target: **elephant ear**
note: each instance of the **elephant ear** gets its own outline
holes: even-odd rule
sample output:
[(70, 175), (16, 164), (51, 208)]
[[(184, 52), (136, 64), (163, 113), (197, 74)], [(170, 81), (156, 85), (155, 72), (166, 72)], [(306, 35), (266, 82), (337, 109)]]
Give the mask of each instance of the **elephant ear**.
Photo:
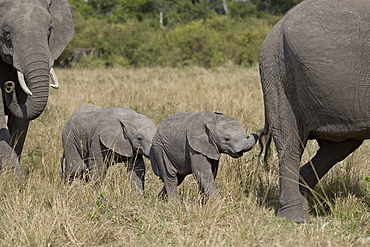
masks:
[(98, 125), (99, 131), (99, 137), (102, 144), (106, 147), (123, 156), (128, 157), (133, 157), (133, 150), (130, 142), (125, 133), (126, 132), (126, 128), (119, 120), (110, 118), (100, 122), (99, 127)]
[(215, 121), (215, 114), (212, 112), (202, 112), (194, 115), (192, 120), (187, 127), (187, 140), (191, 148), (197, 152), (198, 152), (213, 160), (219, 160), (220, 154), (216, 144), (212, 136), (212, 132), (214, 132), (216, 126)]
[(66, 0), (50, 0), (49, 11), (52, 17), (52, 21), (53, 29), (52, 29), (49, 41), (49, 45), (52, 56), (55, 61), (59, 57), (73, 37), (74, 32), (73, 17), (71, 6), (69, 4)]

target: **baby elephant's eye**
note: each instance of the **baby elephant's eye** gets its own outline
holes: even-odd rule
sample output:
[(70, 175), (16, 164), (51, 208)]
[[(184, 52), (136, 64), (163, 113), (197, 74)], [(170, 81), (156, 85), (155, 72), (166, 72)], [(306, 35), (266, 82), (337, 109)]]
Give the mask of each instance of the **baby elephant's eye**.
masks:
[(230, 141), (230, 137), (229, 136), (225, 136), (224, 139), (227, 143), (228, 142)]
[(3, 36), (8, 42), (10, 39), (10, 34), (11, 36), (9, 28), (5, 28), (3, 32)]
[(137, 138), (138, 141), (143, 141), (144, 138), (140, 135), (138, 135)]

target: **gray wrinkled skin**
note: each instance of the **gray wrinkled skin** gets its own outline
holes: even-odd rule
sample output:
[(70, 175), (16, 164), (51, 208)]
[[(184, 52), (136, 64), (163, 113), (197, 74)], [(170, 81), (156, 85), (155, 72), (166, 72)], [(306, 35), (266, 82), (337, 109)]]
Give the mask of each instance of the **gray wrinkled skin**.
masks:
[[(307, 194), (332, 167), (359, 147), (364, 140), (370, 138), (370, 13), (370, 0), (305, 0), (290, 11), (278, 22), (265, 39), (260, 56), (260, 70), (265, 109), (265, 128), (261, 136), (267, 135), (269, 140), (272, 136), (278, 152), (280, 172), (280, 207), (276, 215), (299, 223), (310, 221), (306, 213), (307, 201), (300, 193)], [(300, 168), (300, 160), (308, 139), (316, 139), (320, 147), (312, 160)], [(303, 184), (299, 186), (300, 175)]]
[(247, 137), (244, 129), (236, 120), (223, 114), (206, 111), (197, 113), (179, 112), (169, 116), (160, 124), (156, 133), (153, 139), (152, 149), (150, 153), (150, 159), (153, 171), (164, 183), (164, 187), (160, 194), (163, 198), (168, 196), (168, 200), (180, 203), (177, 192), (176, 187), (181, 184), (185, 177), (190, 174), (193, 174), (198, 183), (201, 194), (207, 197), (220, 197), (214, 181), (216, 177), (219, 163), (220, 153), (224, 153), (229, 155), (234, 158), (241, 157), (243, 153), (248, 151), (256, 144), (257, 136)]
[(109, 166), (114, 164), (123, 162), (127, 164), (127, 170), (128, 174), (131, 178), (132, 187), (136, 189), (141, 193), (144, 189), (145, 166), (143, 156), (149, 157), (152, 140), (156, 130), (156, 126), (152, 120), (145, 116), (128, 108), (122, 107), (101, 107), (90, 104), (82, 106), (75, 111), (67, 121), (62, 133), (62, 139), (64, 151), (61, 164), (62, 172), (62, 179), (70, 181), (76, 177), (81, 178), (92, 179), (95, 184), (99, 184), (104, 177)]
[[(49, 91), (49, 72), (54, 62), (60, 55), (72, 38), (74, 32), (71, 7), (66, 0), (51, 1), (41, 0), (0, 0), (0, 87), (1, 91), (0, 96), (1, 107), (0, 114), (0, 164), (8, 164), (19, 178), (23, 178), (23, 171), (20, 165), (19, 160), (23, 147), (30, 121), (38, 117), (43, 111), (47, 103)], [(24, 74), (26, 84), (33, 94), (27, 96), (20, 87), (18, 80), (17, 71)], [(8, 81), (14, 82), (15, 88), (12, 92), (5, 92), (4, 84)], [(7, 121), (5, 115), (9, 115)]]

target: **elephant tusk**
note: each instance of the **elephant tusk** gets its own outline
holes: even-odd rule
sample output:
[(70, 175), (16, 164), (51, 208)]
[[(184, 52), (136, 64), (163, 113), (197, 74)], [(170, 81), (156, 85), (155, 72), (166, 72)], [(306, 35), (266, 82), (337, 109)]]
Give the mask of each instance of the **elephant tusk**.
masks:
[(57, 77), (53, 68), (51, 68), (50, 71), (50, 76), (52, 80), (53, 83), (49, 85), (52, 87), (56, 89), (60, 88), (59, 87), (59, 82)]
[(27, 87), (24, 77), (23, 73), (19, 71), (17, 71), (18, 78), (20, 85), (24, 92), (28, 95), (32, 95), (32, 93), (28, 87)]
[(12, 81), (8, 81), (4, 83), (4, 88), (6, 93), (9, 94), (13, 92), (15, 87), (15, 83)]

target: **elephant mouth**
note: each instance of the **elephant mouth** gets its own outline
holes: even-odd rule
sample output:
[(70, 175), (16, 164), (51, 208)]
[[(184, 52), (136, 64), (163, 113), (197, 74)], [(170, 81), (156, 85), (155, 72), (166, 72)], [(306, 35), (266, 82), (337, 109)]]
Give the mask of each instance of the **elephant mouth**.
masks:
[[(20, 85), (23, 91), (28, 95), (32, 95), (32, 93), (28, 87), (25, 80), (23, 73), (19, 71), (17, 71), (17, 74)], [(56, 89), (60, 88), (59, 87), (59, 82), (57, 77), (55, 73), (53, 68), (51, 68), (49, 73), (50, 73), (49, 75), (53, 83), (50, 84), (50, 86)]]
[(239, 158), (243, 156), (243, 152), (238, 152), (236, 153), (229, 153), (229, 155), (233, 158)]
[(147, 154), (143, 148), (144, 147), (139, 147), (137, 151), (138, 151), (138, 154), (142, 155), (147, 158), (149, 158), (149, 154)]

